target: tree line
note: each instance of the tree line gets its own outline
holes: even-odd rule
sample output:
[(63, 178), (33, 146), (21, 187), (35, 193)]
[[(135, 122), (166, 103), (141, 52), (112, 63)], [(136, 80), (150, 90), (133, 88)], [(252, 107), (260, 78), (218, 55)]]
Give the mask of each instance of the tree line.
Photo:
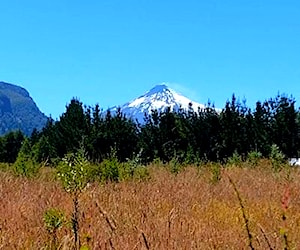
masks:
[(54, 164), (68, 153), (74, 153), (83, 147), (90, 162), (98, 163), (108, 158), (113, 153), (120, 162), (128, 160), (138, 156), (144, 164), (158, 159), (164, 162), (168, 162), (174, 159), (180, 162), (193, 163), (204, 161), (225, 161), (235, 153), (245, 158), (249, 152), (259, 152), (264, 158), (269, 156), (273, 145), (277, 145), (287, 158), (299, 157), (300, 149), (300, 112), (295, 108), (295, 98), (279, 94), (275, 97), (263, 102), (258, 101), (253, 111), (247, 106), (245, 100), (241, 102), (233, 95), (222, 110), (216, 110), (209, 102), (204, 109), (194, 110), (191, 103), (187, 110), (180, 109), (174, 112), (169, 108), (162, 112), (154, 111), (149, 115), (145, 114), (144, 123), (140, 124), (126, 116), (119, 110), (113, 114), (109, 111), (103, 112), (98, 105), (86, 107), (80, 100), (73, 98), (67, 106), (65, 112), (55, 121), (49, 118), (45, 127), (40, 131), (34, 130), (29, 138), (25, 137), (20, 131), (10, 132), (0, 138), (0, 161), (11, 163), (15, 161), (22, 145), (26, 144), (26, 152), (30, 152), (32, 158), (37, 162), (46, 162)]

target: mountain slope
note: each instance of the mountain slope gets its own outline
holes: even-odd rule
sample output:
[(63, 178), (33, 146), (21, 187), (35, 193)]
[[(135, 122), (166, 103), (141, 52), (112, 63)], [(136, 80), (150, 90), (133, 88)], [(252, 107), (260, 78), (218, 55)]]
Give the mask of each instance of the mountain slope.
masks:
[[(146, 113), (150, 115), (152, 110), (156, 110), (159, 112), (165, 111), (167, 107), (170, 107), (172, 111), (177, 111), (181, 108), (187, 110), (190, 103), (191, 103), (194, 110), (197, 110), (199, 106), (199, 108), (204, 108), (205, 106), (196, 102), (195, 102), (180, 94), (163, 84), (162, 85), (158, 85), (153, 88), (145, 94), (119, 107), (126, 116), (138, 121), (138, 122), (142, 123)], [(116, 111), (118, 107), (114, 107), (111, 109), (112, 113)]]
[(39, 109), (29, 94), (28, 91), (21, 87), (8, 83), (4, 82), (0, 82), (0, 136), (10, 131), (20, 129), (24, 133), (28, 135), (31, 133), (34, 128), (40, 129), (46, 124), (47, 118)]

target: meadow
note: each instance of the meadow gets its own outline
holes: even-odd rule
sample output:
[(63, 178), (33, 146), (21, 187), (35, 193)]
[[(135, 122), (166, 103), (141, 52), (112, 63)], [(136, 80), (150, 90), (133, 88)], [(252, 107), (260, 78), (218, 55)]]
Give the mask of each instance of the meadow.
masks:
[[(115, 182), (90, 182), (79, 196), (79, 234), (81, 249), (244, 249), (300, 249), (300, 171), (295, 168), (284, 168), (280, 171), (273, 171), (270, 161), (262, 159), (256, 167), (248, 166), (246, 162), (240, 166), (223, 166), (209, 163), (198, 166), (186, 166), (173, 174), (168, 165), (154, 164), (147, 166), (150, 175), (145, 179), (134, 179)], [(0, 249), (73, 249), (74, 236), (70, 222), (72, 218), (73, 202), (69, 193), (65, 192), (60, 182), (55, 176), (55, 169), (43, 167), (37, 176), (32, 178), (17, 176), (9, 171), (0, 171)], [(55, 233), (55, 240), (45, 224), (45, 212), (51, 208), (58, 208), (66, 217)]]

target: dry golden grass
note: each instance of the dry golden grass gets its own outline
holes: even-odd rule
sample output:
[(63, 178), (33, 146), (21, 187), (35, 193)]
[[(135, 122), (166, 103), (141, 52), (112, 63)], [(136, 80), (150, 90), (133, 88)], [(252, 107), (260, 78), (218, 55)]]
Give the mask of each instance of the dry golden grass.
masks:
[[(211, 183), (211, 172), (206, 168), (200, 170), (190, 166), (175, 176), (162, 167), (150, 166), (150, 179), (141, 182), (135, 181), (104, 184), (92, 183), (80, 197), (80, 208), (81, 212), (80, 227), (81, 244), (86, 244), (92, 249), (230, 249), (247, 249), (249, 244), (240, 205), (232, 186), (228, 180), (228, 175), (234, 181), (242, 198), (249, 221), (255, 249), (283, 249), (283, 238), (279, 230), (286, 227), (290, 247), (298, 249), (300, 245), (300, 193), (300, 171), (293, 168), (288, 179), (286, 171), (276, 174), (272, 173), (269, 165), (264, 162), (257, 168), (229, 168), (223, 171), (221, 180), (215, 184)], [(72, 209), (72, 201), (70, 197), (61, 187), (59, 183), (51, 178), (51, 171), (43, 169), (40, 177), (33, 179), (15, 177), (11, 174), (6, 172), (0, 172), (0, 249), (47, 249), (50, 239), (43, 223), (43, 214), (49, 208), (54, 207), (62, 209), (70, 220)], [(73, 235), (70, 226), (66, 225), (57, 233), (61, 249), (71, 249)], [(290, 202), (286, 213), (287, 219), (285, 224), (282, 220), (282, 210), (281, 199), (288, 185), (290, 192)]]

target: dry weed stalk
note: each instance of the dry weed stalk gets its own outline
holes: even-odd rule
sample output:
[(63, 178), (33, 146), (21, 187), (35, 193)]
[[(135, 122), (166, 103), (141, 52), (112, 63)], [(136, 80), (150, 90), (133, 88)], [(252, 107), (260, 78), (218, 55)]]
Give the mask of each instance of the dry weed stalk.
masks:
[(287, 231), (287, 218), (286, 213), (289, 206), (290, 200), (290, 190), (288, 184), (285, 189), (284, 193), (282, 197), (281, 203), (283, 212), (282, 215), (283, 228), (281, 228), (280, 232), (283, 238), (284, 246), (284, 250), (288, 250), (289, 249), (289, 245)]
[(246, 214), (245, 207), (242, 200), (240, 193), (236, 186), (236, 185), (232, 179), (231, 179), (229, 175), (227, 175), (230, 183), (232, 186), (235, 192), (236, 196), (238, 199), (240, 208), (241, 208), (243, 218), (245, 225), (245, 227), (247, 232), (248, 240), (248, 245), (250, 249), (254, 250), (255, 248), (253, 246), (252, 241), (253, 237), (251, 233), (249, 224), (249, 220)]
[(117, 229), (116, 223), (114, 219), (110, 216), (108, 214), (99, 204), (96, 200), (95, 204), (98, 209), (100, 213), (105, 219), (105, 220), (111, 231), (109, 241), (109, 245), (113, 250), (115, 249), (112, 239), (113, 235), (114, 237), (115, 232)]
[(141, 232), (143, 239), (144, 243), (147, 250), (150, 250), (150, 245), (144, 232), (143, 231)]
[(101, 207), (97, 201), (96, 200), (95, 204), (98, 209), (100, 213), (105, 219), (108, 225), (111, 230), (112, 234), (113, 233), (115, 232), (117, 228), (115, 220), (111, 217), (113, 216), (109, 216), (107, 212)]
[(260, 230), (261, 231), (264, 238), (270, 250), (274, 250), (274, 248), (272, 247), (270, 242), (265, 232), (261, 226), (259, 226)]
[(168, 242), (168, 245), (170, 245), (171, 237), (171, 232), (172, 222), (173, 220), (176, 216), (175, 212), (175, 208), (174, 208), (169, 212), (168, 219), (168, 240), (167, 238)]

